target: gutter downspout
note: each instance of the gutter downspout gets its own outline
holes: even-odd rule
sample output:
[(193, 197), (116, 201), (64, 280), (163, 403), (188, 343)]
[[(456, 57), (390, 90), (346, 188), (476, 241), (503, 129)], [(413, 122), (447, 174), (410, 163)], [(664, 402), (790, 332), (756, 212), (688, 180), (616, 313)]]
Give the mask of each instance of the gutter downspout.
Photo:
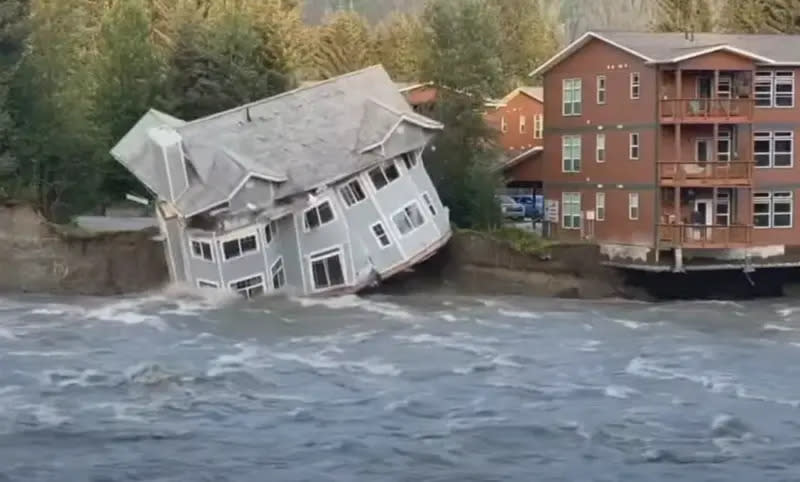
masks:
[(659, 220), (661, 208), (661, 192), (659, 180), (659, 168), (660, 144), (663, 132), (660, 120), (661, 72), (660, 64), (655, 66), (656, 74), (656, 79), (655, 86), (656, 90), (655, 101), (655, 128), (656, 130), (654, 152), (654, 185), (655, 189), (654, 202), (654, 237), (653, 244), (655, 251), (654, 259), (657, 265), (660, 258), (659, 235)]

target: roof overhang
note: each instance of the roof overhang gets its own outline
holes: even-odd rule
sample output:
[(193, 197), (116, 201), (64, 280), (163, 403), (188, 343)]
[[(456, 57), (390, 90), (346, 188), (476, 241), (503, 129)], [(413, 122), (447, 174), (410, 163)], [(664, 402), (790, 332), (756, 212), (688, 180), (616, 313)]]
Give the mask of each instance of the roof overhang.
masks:
[(533, 156), (542, 152), (544, 148), (541, 146), (537, 146), (523, 152), (512, 158), (503, 163), (497, 167), (497, 171), (504, 171), (513, 167), (517, 165), (523, 161)]
[(506, 105), (512, 99), (521, 94), (526, 96), (532, 99), (540, 102), (544, 102), (543, 98), (535, 95), (526, 89), (522, 87), (518, 87), (501, 99), (499, 101), (497, 105), (502, 106)]
[(593, 40), (598, 40), (604, 42), (643, 60), (647, 62), (655, 62), (655, 60), (641, 53), (609, 39), (595, 32), (586, 32), (586, 33), (568, 45), (528, 75), (532, 77), (543, 74), (588, 43)]
[(656, 61), (649, 61), (648, 63), (656, 64), (671, 63), (677, 63), (699, 57), (717, 52), (727, 52), (749, 58), (759, 63), (773, 65), (779, 63), (773, 59), (761, 56), (752, 52), (726, 44), (714, 46), (669, 59)]

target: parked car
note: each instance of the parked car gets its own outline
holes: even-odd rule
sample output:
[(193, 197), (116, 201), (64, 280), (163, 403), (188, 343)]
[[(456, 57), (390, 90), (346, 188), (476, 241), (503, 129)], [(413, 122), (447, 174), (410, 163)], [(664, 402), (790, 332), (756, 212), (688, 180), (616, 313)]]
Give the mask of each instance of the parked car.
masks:
[(525, 214), (525, 207), (517, 202), (511, 197), (507, 195), (497, 195), (496, 198), (500, 205), (502, 214), (504, 218), (519, 220), (524, 218)]
[(537, 205), (536, 201), (534, 197), (530, 195), (524, 195), (522, 196), (514, 196), (513, 199), (524, 207), (524, 215), (526, 218), (530, 218), (534, 220), (540, 220), (542, 216), (541, 210)]

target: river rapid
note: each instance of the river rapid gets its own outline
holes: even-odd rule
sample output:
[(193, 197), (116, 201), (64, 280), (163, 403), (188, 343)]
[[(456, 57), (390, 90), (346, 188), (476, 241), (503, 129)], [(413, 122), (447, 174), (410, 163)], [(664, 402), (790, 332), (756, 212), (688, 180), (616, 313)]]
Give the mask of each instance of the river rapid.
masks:
[(654, 304), (617, 301), (593, 302), (501, 297), (474, 298), (449, 295), (240, 300), (219, 294), (171, 290), (151, 295), (116, 299), (24, 297), (0, 297), (0, 481), (774, 481), (800, 481), (800, 303), (787, 300), (748, 302), (687, 302)]

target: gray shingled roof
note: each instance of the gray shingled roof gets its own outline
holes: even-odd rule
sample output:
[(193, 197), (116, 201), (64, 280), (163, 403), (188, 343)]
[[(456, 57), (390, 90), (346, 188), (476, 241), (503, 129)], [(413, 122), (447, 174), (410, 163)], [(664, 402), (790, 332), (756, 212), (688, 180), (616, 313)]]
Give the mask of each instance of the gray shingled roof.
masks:
[[(176, 207), (183, 215), (190, 216), (225, 202), (249, 175), (254, 174), (277, 182), (276, 199), (302, 193), (364, 169), (379, 161), (404, 151), (423, 147), (434, 131), (442, 128), (441, 124), (415, 113), (381, 66), (376, 66), (312, 85), (180, 125), (169, 124), (182, 136), (184, 151), (190, 163), (190, 188), (176, 203)], [(114, 156), (162, 198), (164, 191), (161, 185), (151, 185), (158, 163), (152, 160), (153, 152), (128, 155), (129, 151), (116, 146)], [(364, 150), (386, 140), (390, 133), (392, 138), (384, 150)], [(139, 145), (146, 145), (149, 121), (138, 129), (145, 139)], [(397, 128), (407, 123), (408, 128)], [(410, 131), (420, 131), (416, 136)]]
[(800, 65), (800, 35), (731, 34), (695, 33), (693, 39), (687, 39), (684, 33), (629, 32), (621, 31), (594, 31), (586, 33), (539, 67), (532, 75), (543, 73), (580, 48), (589, 41), (596, 39), (609, 42), (627, 50), (652, 63), (667, 63), (684, 56), (696, 55), (714, 49), (726, 49), (755, 57), (757, 63), (769, 65)]

